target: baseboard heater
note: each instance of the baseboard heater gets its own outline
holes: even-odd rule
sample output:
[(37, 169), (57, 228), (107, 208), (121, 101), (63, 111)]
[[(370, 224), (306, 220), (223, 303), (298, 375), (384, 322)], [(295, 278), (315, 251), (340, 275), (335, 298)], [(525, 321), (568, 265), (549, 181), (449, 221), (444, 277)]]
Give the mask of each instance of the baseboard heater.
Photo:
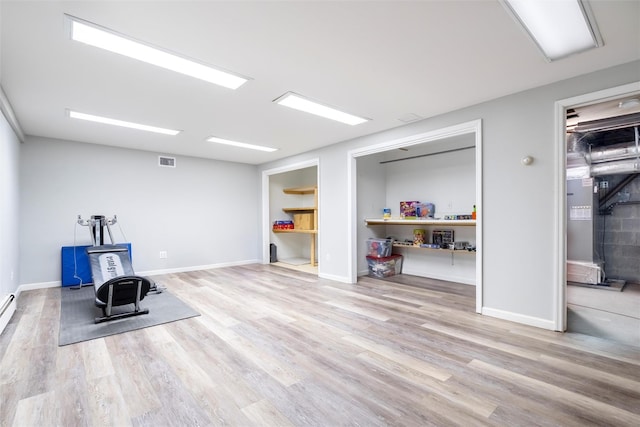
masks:
[(12, 316), (16, 310), (16, 299), (14, 294), (9, 294), (11, 295), (6, 296), (2, 302), (0, 306), (0, 334), (2, 333), (9, 322)]

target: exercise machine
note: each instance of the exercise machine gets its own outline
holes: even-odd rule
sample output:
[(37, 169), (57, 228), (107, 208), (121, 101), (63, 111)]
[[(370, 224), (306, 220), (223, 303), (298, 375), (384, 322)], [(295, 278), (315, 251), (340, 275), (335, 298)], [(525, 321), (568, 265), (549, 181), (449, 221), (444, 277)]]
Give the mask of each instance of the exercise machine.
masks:
[[(139, 315), (148, 314), (149, 310), (140, 308), (140, 303), (151, 289), (155, 289), (155, 284), (148, 278), (136, 275), (133, 269), (128, 248), (114, 244), (113, 236), (110, 227), (118, 221), (115, 215), (109, 219), (102, 215), (95, 215), (84, 221), (79, 214), (77, 224), (89, 227), (93, 245), (86, 249), (89, 261), (95, 292), (95, 305), (102, 309), (103, 316), (95, 318), (95, 323), (97, 323)], [(134, 310), (113, 312), (114, 307), (122, 306), (132, 304)], [(104, 244), (105, 227), (112, 244)]]

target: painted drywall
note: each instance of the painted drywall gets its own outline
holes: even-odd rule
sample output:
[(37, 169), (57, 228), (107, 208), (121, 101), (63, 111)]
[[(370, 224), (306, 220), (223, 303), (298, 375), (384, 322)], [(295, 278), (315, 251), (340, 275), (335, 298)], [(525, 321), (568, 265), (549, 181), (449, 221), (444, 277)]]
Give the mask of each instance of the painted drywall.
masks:
[[(348, 235), (350, 219), (346, 207), (348, 193), (348, 154), (351, 150), (480, 119), (483, 127), (483, 212), (483, 306), (486, 312), (552, 328), (555, 315), (553, 302), (556, 295), (554, 263), (556, 258), (554, 242), (555, 201), (560, 190), (554, 177), (557, 169), (554, 127), (554, 103), (559, 100), (638, 81), (640, 74), (640, 60), (515, 94), (365, 137), (330, 146), (326, 148), (261, 166), (265, 170), (316, 157), (320, 159), (320, 202), (323, 212), (319, 226), (323, 231), (319, 242), (320, 276), (350, 282)], [(534, 156), (534, 164), (524, 167), (519, 160), (526, 155)]]
[(0, 113), (0, 302), (6, 295), (16, 292), (19, 282), (19, 262), (18, 251), (20, 246), (18, 233), (19, 215), (19, 156), (20, 142), (4, 116)]
[[(387, 180), (386, 191), (387, 204), (392, 210), (392, 216), (399, 216), (399, 202), (413, 200), (435, 204), (435, 211), (436, 217), (441, 218), (445, 215), (463, 214), (470, 215), (475, 203), (475, 151), (473, 147), (465, 150), (445, 153), (390, 163), (385, 164)], [(465, 138), (470, 140), (473, 145), (473, 135), (466, 135)]]
[[(259, 180), (255, 166), (178, 156), (175, 168), (158, 167), (158, 153), (139, 151), (36, 137), (30, 137), (21, 145), (20, 262), (21, 283), (26, 284), (60, 281), (60, 247), (90, 244), (89, 228), (76, 225), (77, 214), (86, 219), (95, 214), (118, 217), (118, 224), (113, 228), (115, 241), (131, 241), (134, 269), (138, 272), (166, 271), (257, 261), (258, 247)], [(159, 251), (167, 251), (167, 259), (159, 259)]]
[[(269, 180), (269, 192), (270, 200), (269, 204), (270, 212), (270, 223), (276, 220), (293, 220), (292, 214), (289, 214), (282, 211), (282, 207), (307, 207), (311, 206), (315, 203), (313, 194), (303, 195), (292, 195), (283, 193), (283, 189), (287, 188), (309, 186), (317, 185), (317, 167), (315, 166), (301, 169), (270, 175)], [(276, 233), (271, 232), (270, 238), (272, 243), (276, 244), (278, 259), (279, 261), (296, 258), (310, 259), (310, 235), (306, 234)]]

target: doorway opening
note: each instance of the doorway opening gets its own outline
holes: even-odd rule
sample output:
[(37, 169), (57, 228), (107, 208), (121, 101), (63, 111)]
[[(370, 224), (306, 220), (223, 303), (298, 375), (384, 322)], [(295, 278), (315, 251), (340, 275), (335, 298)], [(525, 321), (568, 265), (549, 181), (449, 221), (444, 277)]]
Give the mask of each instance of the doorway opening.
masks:
[(319, 266), (317, 261), (319, 220), (318, 188), (319, 176), (318, 159), (279, 168), (263, 171), (262, 178), (262, 186), (263, 210), (262, 214), (263, 234), (262, 238), (263, 256), (263, 262), (317, 275)]
[[(378, 169), (380, 163), (405, 162), (407, 169), (416, 170), (416, 166), (410, 163), (417, 159), (458, 153), (466, 157), (470, 170), (470, 194), (459, 207), (453, 197), (439, 199), (440, 207), (435, 207), (437, 217), (441, 214), (453, 214), (454, 209), (458, 214), (471, 214), (475, 203), (476, 219), (472, 227), (454, 227), (463, 234), (471, 232), (469, 240), (474, 239), (475, 252), (472, 257), (456, 258), (461, 256), (450, 251), (446, 255), (446, 264), (456, 264), (454, 269), (449, 268), (447, 274), (456, 282), (455, 274), (462, 274), (456, 278), (465, 283), (476, 286), (476, 312), (482, 312), (482, 145), (481, 120), (474, 121), (350, 151), (348, 155), (349, 201), (349, 273), (351, 282), (356, 284), (358, 276), (368, 271), (365, 256), (367, 238), (378, 233), (394, 233), (407, 227), (401, 224), (399, 230), (391, 230), (384, 224), (370, 227), (365, 220), (373, 215), (382, 218), (382, 209), (389, 203), (396, 203), (396, 199), (387, 190), (394, 192), (388, 186), (402, 186), (402, 177), (395, 176), (391, 185), (383, 175), (390, 170), (401, 174), (405, 169), (401, 166), (394, 166), (390, 168)], [(413, 189), (415, 196), (434, 197), (439, 192), (436, 187), (429, 193), (428, 183), (423, 181), (422, 190), (419, 183)], [(428, 278), (430, 273), (423, 269), (426, 258), (419, 259), (422, 255), (411, 254), (418, 261), (412, 265), (411, 270)], [(446, 252), (434, 251), (432, 261)], [(372, 230), (378, 226), (386, 227), (383, 231)], [(391, 206), (396, 212), (397, 217), (399, 206)], [(432, 277), (441, 279), (445, 277), (441, 275)], [(378, 170), (384, 171), (381, 175)]]
[(640, 143), (638, 134), (640, 130), (640, 91), (638, 85), (628, 85), (562, 102), (563, 141), (562, 146), (563, 185), (561, 210), (564, 210), (562, 228), (565, 232), (563, 259), (564, 274), (560, 286), (563, 300), (561, 317), (563, 329), (640, 347), (640, 265), (637, 260), (640, 255)]

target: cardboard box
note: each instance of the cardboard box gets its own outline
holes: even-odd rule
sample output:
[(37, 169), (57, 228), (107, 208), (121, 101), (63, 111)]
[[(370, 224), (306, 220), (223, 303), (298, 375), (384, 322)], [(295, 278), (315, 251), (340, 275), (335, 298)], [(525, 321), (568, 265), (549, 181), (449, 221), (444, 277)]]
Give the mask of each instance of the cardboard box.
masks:
[(293, 215), (294, 219), (294, 229), (303, 230), (313, 230), (313, 213), (299, 213)]
[(417, 219), (417, 206), (419, 203), (419, 201), (400, 201), (400, 214), (401, 218), (408, 219)]

